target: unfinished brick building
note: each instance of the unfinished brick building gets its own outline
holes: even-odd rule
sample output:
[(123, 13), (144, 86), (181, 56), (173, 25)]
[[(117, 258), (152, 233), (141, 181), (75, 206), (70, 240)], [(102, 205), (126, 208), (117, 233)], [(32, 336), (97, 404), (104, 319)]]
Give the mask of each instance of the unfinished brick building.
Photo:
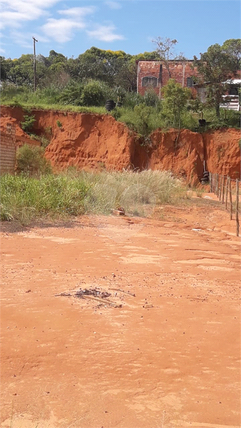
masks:
[(193, 85), (193, 76), (198, 76), (197, 69), (193, 65), (193, 60), (177, 60), (169, 61), (168, 67), (169, 71), (163, 61), (148, 61), (142, 60), (137, 62), (137, 92), (143, 96), (148, 89), (153, 88), (157, 95), (161, 98), (161, 88), (167, 84), (169, 79), (172, 78), (183, 87), (187, 87), (191, 88), (194, 93), (197, 92)]

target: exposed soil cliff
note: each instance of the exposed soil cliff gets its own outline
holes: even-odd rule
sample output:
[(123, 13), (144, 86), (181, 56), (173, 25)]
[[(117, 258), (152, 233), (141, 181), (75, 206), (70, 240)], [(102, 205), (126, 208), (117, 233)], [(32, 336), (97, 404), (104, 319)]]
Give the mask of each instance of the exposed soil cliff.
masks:
[[(150, 137), (150, 144), (143, 147), (141, 139), (123, 124), (117, 121), (110, 115), (103, 115), (41, 110), (34, 109), (31, 114), (35, 115), (35, 121), (32, 133), (42, 135), (49, 139), (50, 143), (46, 149), (46, 157), (57, 171), (71, 166), (88, 169), (98, 169), (102, 168), (120, 170), (127, 167), (142, 169), (148, 168), (170, 170), (177, 175), (185, 177), (189, 182), (194, 183), (202, 176), (204, 161), (207, 169), (212, 172), (228, 174), (233, 178), (240, 178), (240, 151), (239, 142), (241, 137), (239, 129), (224, 129), (200, 134), (186, 130), (179, 131), (172, 129), (166, 132), (157, 129)], [(3, 106), (1, 110), (1, 129), (4, 133), (4, 127), (9, 122), (15, 124), (16, 130), (16, 141), (19, 146), (25, 142), (36, 144), (36, 140), (32, 140), (20, 129), (20, 122), (24, 120), (24, 111), (17, 107), (12, 108)]]
[(204, 154), (206, 161), (206, 166), (208, 170), (212, 172), (230, 176), (230, 177), (235, 179), (240, 177), (241, 171), (240, 160), (241, 146), (240, 147), (241, 139), (241, 134), (240, 130), (234, 129), (221, 129), (214, 132), (209, 132), (202, 134), (204, 145)]
[[(16, 118), (9, 116), (2, 116), (1, 114), (0, 127), (0, 134), (3, 135), (9, 134), (9, 132), (11, 132), (15, 139), (17, 146), (19, 147), (25, 144), (29, 144), (39, 146), (40, 142), (31, 138), (28, 134), (24, 132), (20, 126), (20, 120), (19, 122)], [(12, 130), (14, 130), (13, 134)]]
[(160, 130), (156, 130), (151, 136), (152, 146), (149, 159), (149, 168), (154, 169), (172, 170), (176, 175), (185, 177), (189, 182), (193, 182), (197, 181), (197, 177), (201, 177), (203, 172), (204, 150), (203, 140), (201, 134), (192, 132), (188, 130), (183, 130), (179, 133), (177, 130), (173, 129), (164, 133)]

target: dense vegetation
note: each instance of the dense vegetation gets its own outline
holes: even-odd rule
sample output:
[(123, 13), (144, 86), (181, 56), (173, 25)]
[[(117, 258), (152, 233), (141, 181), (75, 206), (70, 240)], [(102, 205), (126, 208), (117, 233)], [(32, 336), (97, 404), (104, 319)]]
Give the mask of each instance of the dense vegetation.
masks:
[(116, 107), (111, 113), (118, 120), (124, 122), (132, 129), (145, 137), (155, 128), (182, 127), (194, 130), (198, 128), (198, 118), (205, 117), (210, 127), (216, 128), (223, 126), (240, 127), (240, 113), (220, 110), (219, 105), (222, 95), (227, 89), (223, 82), (238, 73), (240, 68), (241, 50), (241, 39), (227, 40), (222, 46), (216, 45), (210, 46), (207, 52), (201, 55), (200, 59), (195, 58), (196, 64), (199, 70), (201, 80), (209, 83), (207, 87), (207, 104), (203, 104), (197, 99), (193, 99), (190, 91), (170, 80), (167, 86), (163, 88), (164, 101), (160, 100), (150, 88), (144, 97), (136, 93), (136, 60), (155, 60), (162, 59), (167, 69), (170, 58), (175, 59), (170, 53), (177, 40), (163, 39), (159, 38), (156, 42), (157, 47), (155, 51), (132, 56), (122, 51), (101, 50), (93, 47), (76, 58), (68, 58), (63, 55), (52, 50), (47, 58), (41, 55), (37, 55), (37, 90), (33, 91), (33, 55), (23, 55), (17, 59), (6, 59), (0, 56), (1, 68), (1, 103), (6, 104), (33, 107), (67, 109), (82, 111), (93, 111), (106, 114), (105, 104), (108, 99), (113, 99), (116, 103)]

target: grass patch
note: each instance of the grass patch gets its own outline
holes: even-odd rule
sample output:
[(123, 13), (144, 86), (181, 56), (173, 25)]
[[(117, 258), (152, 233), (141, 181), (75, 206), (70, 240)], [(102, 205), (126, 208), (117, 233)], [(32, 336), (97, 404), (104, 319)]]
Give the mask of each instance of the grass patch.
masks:
[(80, 113), (104, 114), (108, 113), (105, 108), (106, 107), (86, 107), (82, 106), (66, 105), (56, 104), (58, 103), (50, 104), (40, 101), (35, 103), (29, 102), (19, 103), (15, 101), (7, 101), (1, 100), (1, 105), (4, 105), (12, 107), (20, 107), (24, 109), (28, 108), (31, 109), (39, 109), (55, 111), (73, 112)]
[(23, 175), (17, 176), (5, 175), (1, 176), (0, 187), (1, 192), (0, 215), (1, 220), (18, 220), (24, 225), (30, 224), (34, 220), (43, 217), (51, 217), (51, 218), (82, 215), (85, 211), (83, 203), (88, 190), (87, 185), (83, 180), (73, 179), (63, 176), (56, 176), (51, 174), (43, 176), (39, 179)]
[(133, 171), (92, 173), (81, 172), (71, 169), (70, 171), (59, 175), (49, 174), (36, 178), (21, 174), (14, 176), (8, 174), (1, 176), (0, 181), (1, 196), (0, 201), (0, 220), (5, 221), (17, 220), (25, 226), (40, 218), (57, 219), (69, 218), (87, 213), (92, 214), (111, 214), (112, 210), (121, 206), (129, 216), (151, 216), (156, 206), (163, 204), (174, 204), (186, 198), (186, 189), (178, 179), (174, 178), (170, 172), (155, 171), (131, 172)]

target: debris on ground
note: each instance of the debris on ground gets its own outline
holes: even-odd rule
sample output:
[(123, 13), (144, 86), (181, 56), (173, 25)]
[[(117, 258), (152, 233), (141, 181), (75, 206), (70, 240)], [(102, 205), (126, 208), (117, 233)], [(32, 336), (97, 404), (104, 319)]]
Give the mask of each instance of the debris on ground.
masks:
[(124, 293), (131, 296), (135, 297), (137, 296), (129, 291), (125, 291), (119, 288), (110, 288), (111, 290), (118, 291), (122, 293)]
[(118, 207), (117, 209), (113, 209), (112, 212), (113, 215), (121, 216), (125, 216), (125, 209), (122, 207)]
[(76, 291), (72, 294), (68, 292), (63, 292), (54, 296), (59, 297), (59, 296), (66, 297), (75, 297), (81, 299), (89, 299), (93, 301), (95, 301), (99, 303), (97, 306), (99, 307), (103, 305), (107, 306), (105, 305), (111, 306), (115, 308), (121, 308), (123, 304), (117, 304), (113, 302), (108, 299), (111, 295), (112, 294), (106, 291), (102, 291), (96, 288), (92, 289), (86, 289), (88, 288), (82, 289), (80, 287), (80, 289)]
[(74, 296), (80, 298), (82, 298), (86, 296), (92, 296), (102, 298), (102, 299), (107, 298), (111, 296), (111, 293), (106, 292), (102, 292), (96, 289), (82, 289), (80, 288), (79, 290), (75, 292)]

